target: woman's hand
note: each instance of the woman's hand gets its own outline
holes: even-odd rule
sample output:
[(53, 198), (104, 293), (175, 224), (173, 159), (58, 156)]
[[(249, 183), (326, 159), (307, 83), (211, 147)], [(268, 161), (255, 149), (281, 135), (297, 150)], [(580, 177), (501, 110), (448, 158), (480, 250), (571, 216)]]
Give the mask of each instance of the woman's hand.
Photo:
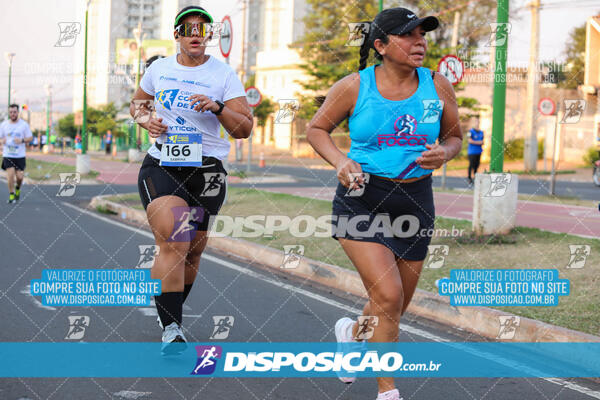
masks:
[(356, 190), (360, 188), (364, 183), (364, 175), (361, 167), (358, 163), (353, 160), (349, 159), (348, 157), (344, 157), (339, 160), (336, 165), (337, 177), (340, 182), (343, 186), (352, 190)]
[(144, 128), (147, 130), (150, 137), (157, 138), (159, 137), (167, 131), (168, 127), (167, 125), (162, 124), (162, 118), (151, 118), (150, 121), (145, 124)]
[(442, 146), (438, 144), (426, 144), (427, 151), (423, 152), (421, 156), (416, 159), (417, 164), (424, 169), (436, 169), (441, 167), (447, 159), (447, 154), (446, 149)]
[(191, 96), (190, 97), (191, 102), (190, 104), (191, 108), (198, 112), (207, 111), (215, 112), (219, 110), (219, 105), (208, 97), (204, 95), (200, 94), (196, 94)]

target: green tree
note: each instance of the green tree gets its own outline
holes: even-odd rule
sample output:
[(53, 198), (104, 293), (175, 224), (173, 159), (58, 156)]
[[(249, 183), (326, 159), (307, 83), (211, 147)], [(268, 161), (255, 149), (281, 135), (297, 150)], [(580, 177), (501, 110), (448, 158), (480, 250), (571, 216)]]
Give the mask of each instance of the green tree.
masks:
[(65, 116), (58, 121), (58, 131), (60, 136), (69, 137), (74, 138), (77, 132), (77, 128), (74, 124), (74, 114), (70, 113)]
[[(311, 91), (314, 95), (299, 95), (301, 106), (298, 116), (305, 119), (310, 119), (321, 104), (328, 89), (337, 81), (343, 77), (358, 70), (360, 48), (345, 45), (349, 35), (348, 22), (372, 21), (378, 11), (377, 2), (370, 0), (360, 0), (342, 5), (336, 0), (307, 0), (309, 11), (304, 19), (305, 35), (294, 45), (299, 48), (305, 64), (301, 66), (310, 78), (307, 82), (298, 82), (305, 91)], [(490, 25), (481, 23), (495, 13), (497, 4), (495, 0), (481, 0), (474, 3), (469, 0), (450, 1), (446, 0), (406, 0), (395, 4), (385, 4), (389, 7), (403, 6), (413, 10), (420, 16), (436, 14), (440, 20), (441, 26), (435, 31), (428, 33), (428, 50), (424, 63), (425, 67), (436, 69), (440, 58), (444, 55), (455, 52), (450, 47), (454, 10), (461, 11), (459, 48), (473, 48), (484, 40), (488, 40), (490, 33)], [(476, 100), (469, 98), (458, 98), (459, 105), (477, 111)], [(470, 52), (461, 52), (463, 61), (471, 61)], [(370, 65), (376, 61), (371, 50)], [(463, 114), (462, 117), (468, 117), (472, 114)]]
[(88, 108), (88, 129), (91, 134), (101, 136), (105, 134), (109, 129), (114, 134), (118, 134), (116, 128), (117, 124), (116, 117), (118, 111), (113, 102), (100, 106), (98, 109), (94, 108)]
[[(110, 129), (114, 136), (118, 136), (122, 134), (121, 129), (117, 129), (119, 121), (116, 120), (117, 113), (118, 111), (112, 102), (98, 108), (88, 107), (87, 118), (87, 123), (88, 131), (90, 135), (102, 136)], [(74, 124), (74, 114), (72, 113), (67, 115), (58, 121), (58, 128), (60, 136), (68, 136), (74, 138), (78, 130), (78, 129)]]
[(585, 24), (575, 28), (570, 32), (569, 37), (565, 45), (566, 64), (567, 66), (566, 79), (559, 82), (558, 86), (563, 88), (574, 89), (583, 84), (584, 76), (585, 63), (584, 59), (585, 55), (586, 29), (586, 24)]

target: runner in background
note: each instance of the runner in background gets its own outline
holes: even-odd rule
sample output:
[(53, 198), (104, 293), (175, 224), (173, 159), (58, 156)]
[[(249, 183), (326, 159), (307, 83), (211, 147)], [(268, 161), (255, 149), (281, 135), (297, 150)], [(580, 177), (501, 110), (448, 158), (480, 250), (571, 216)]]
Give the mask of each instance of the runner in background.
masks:
[(7, 181), (9, 192), (8, 204), (14, 204), (20, 199), (21, 187), (24, 177), (24, 172), (26, 165), (26, 143), (32, 142), (33, 136), (28, 124), (23, 120), (19, 118), (19, 107), (16, 103), (9, 106), (9, 119), (4, 121), (0, 125), (0, 142), (3, 146), (3, 158), (1, 168), (7, 172)]

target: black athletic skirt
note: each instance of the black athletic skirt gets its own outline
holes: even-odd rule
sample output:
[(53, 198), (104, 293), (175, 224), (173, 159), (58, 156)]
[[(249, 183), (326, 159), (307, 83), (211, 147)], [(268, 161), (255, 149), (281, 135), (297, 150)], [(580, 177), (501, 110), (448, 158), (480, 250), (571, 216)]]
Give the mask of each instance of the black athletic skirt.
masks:
[(335, 239), (342, 238), (383, 244), (393, 252), (396, 258), (419, 261), (424, 259), (427, 253), (427, 247), (430, 243), (434, 225), (435, 214), (431, 176), (411, 183), (401, 183), (390, 181), (371, 174), (368, 182), (365, 186), (364, 192), (350, 191), (339, 183), (333, 202), (333, 231), (332, 235)]
[(203, 157), (203, 167), (168, 167), (159, 165), (159, 160), (147, 154), (140, 169), (138, 177), (138, 190), (145, 210), (154, 199), (164, 196), (176, 196), (185, 200), (188, 206), (193, 207), (199, 206), (204, 208), (204, 217), (198, 226), (198, 230), (207, 230), (209, 223), (209, 217), (217, 215), (225, 199), (227, 188), (226, 177), (227, 173), (220, 160), (212, 157)]

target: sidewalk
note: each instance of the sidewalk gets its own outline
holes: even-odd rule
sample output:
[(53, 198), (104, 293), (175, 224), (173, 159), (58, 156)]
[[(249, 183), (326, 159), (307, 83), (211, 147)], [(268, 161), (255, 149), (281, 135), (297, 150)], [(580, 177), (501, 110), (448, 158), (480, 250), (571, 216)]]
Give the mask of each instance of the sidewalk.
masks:
[[(600, 238), (600, 215), (596, 208), (518, 200), (517, 207), (516, 226), (530, 227), (555, 232), (595, 238)], [(450, 193), (434, 192), (434, 199), (436, 216), (461, 219), (472, 220), (473, 195), (469, 193), (458, 194)], [(308, 198), (332, 201), (335, 193), (335, 188), (329, 187), (272, 187), (260, 189), (267, 191), (290, 194)]]
[[(574, 171), (573, 173), (563, 174), (562, 173), (556, 174), (556, 180), (561, 181), (584, 182), (589, 183), (592, 179), (592, 172), (591, 168), (582, 168), (580, 164), (561, 162), (557, 167), (557, 171)], [(452, 160), (448, 165), (446, 176), (457, 177), (461, 177), (466, 179), (468, 172), (468, 162), (463, 160)], [(520, 171), (524, 171), (524, 164), (522, 160), (504, 161), (503, 168), (503, 172)], [(550, 180), (550, 174), (544, 175), (519, 174), (519, 180), (526, 179), (544, 181)], [(482, 163), (477, 172), (489, 171), (489, 163)], [(537, 171), (544, 171), (544, 164), (543, 160), (537, 160)], [(434, 176), (442, 176), (442, 168), (434, 171)], [(551, 170), (551, 164), (547, 161), (546, 168), (547, 172)], [(453, 169), (457, 166), (464, 166), (463, 168)]]
[[(99, 172), (98, 180), (105, 183), (112, 184), (137, 184), (137, 178), (141, 163), (130, 163), (113, 160), (109, 157), (102, 155), (91, 154), (90, 159), (91, 169), (95, 171)], [(26, 157), (43, 161), (60, 163), (73, 166), (76, 165), (76, 158), (73, 153), (61, 155), (59, 154), (44, 154), (37, 152), (29, 152)]]

